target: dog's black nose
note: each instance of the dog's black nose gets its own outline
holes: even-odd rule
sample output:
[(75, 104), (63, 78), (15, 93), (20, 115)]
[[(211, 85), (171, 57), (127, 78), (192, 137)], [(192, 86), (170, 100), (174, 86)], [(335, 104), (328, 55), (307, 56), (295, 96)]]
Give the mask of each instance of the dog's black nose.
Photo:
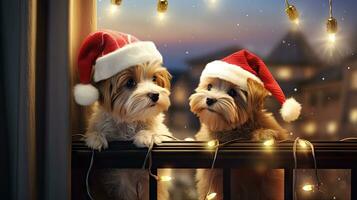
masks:
[(149, 93), (148, 95), (150, 99), (154, 102), (157, 102), (159, 99), (159, 93)]
[(214, 98), (207, 98), (206, 100), (206, 104), (209, 106), (213, 105), (217, 100)]

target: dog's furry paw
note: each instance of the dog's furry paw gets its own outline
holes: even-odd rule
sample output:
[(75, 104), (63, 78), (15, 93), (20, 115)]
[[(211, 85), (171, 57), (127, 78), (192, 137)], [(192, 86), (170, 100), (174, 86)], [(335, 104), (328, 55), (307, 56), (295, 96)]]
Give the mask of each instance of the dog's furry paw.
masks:
[(106, 149), (108, 146), (108, 142), (105, 137), (100, 135), (96, 133), (87, 133), (84, 140), (87, 146), (93, 149), (99, 150)]
[(150, 147), (151, 144), (153, 139), (153, 134), (150, 132), (146, 130), (143, 130), (139, 132), (135, 135), (133, 142), (137, 147)]
[(171, 138), (164, 136), (156, 135), (152, 133), (153, 132), (147, 130), (143, 130), (143, 131), (138, 132), (134, 139), (133, 143), (138, 147), (150, 147), (151, 143), (152, 145), (152, 139), (155, 144), (158, 144), (165, 140), (172, 140)]
[(262, 141), (271, 139), (275, 139), (278, 138), (279, 133), (278, 132), (278, 131), (271, 129), (258, 129), (253, 132), (252, 139), (254, 141)]

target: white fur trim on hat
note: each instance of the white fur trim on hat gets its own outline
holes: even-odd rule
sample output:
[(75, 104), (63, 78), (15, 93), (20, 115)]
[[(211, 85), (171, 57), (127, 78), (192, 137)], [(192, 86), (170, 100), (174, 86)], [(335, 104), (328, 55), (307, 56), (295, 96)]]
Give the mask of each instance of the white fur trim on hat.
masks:
[(247, 91), (247, 79), (250, 78), (262, 84), (262, 82), (258, 77), (251, 73), (236, 65), (230, 64), (226, 62), (218, 60), (217, 60), (207, 64), (201, 75), (200, 80), (201, 81), (207, 78), (219, 78), (237, 85), (241, 87), (241, 89)]
[(99, 97), (99, 93), (97, 89), (93, 85), (89, 84), (76, 84), (74, 88), (74, 97), (77, 104), (85, 106), (90, 105), (97, 101)]
[(299, 104), (294, 98), (288, 98), (283, 104), (280, 110), (281, 115), (284, 121), (289, 122), (296, 120), (299, 116), (301, 111), (302, 106), (301, 108), (300, 102)]
[(147, 41), (140, 41), (128, 44), (121, 48), (103, 56), (97, 59), (94, 68), (94, 81), (97, 82), (108, 78), (113, 76), (119, 72), (129, 67), (150, 61), (158, 61), (162, 62), (163, 60), (162, 56), (158, 50), (153, 42)]

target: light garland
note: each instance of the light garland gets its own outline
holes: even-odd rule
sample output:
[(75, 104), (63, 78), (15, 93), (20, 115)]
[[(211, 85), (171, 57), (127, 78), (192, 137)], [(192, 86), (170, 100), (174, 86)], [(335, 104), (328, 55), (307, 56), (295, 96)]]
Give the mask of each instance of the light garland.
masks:
[(156, 135), (152, 135), (151, 143), (149, 147), (145, 158), (142, 167), (142, 169), (146, 169), (145, 168), (147, 161), (148, 160), (149, 160), (149, 164), (148, 169), (149, 175), (154, 178), (158, 181), (164, 182), (168, 182), (172, 180), (172, 177), (170, 176), (164, 175), (166, 176), (158, 176), (154, 174), (151, 172), (152, 162), (152, 154), (151, 156), (152, 149), (154, 145), (155, 137), (166, 137), (177, 141), (181, 141), (181, 140), (177, 138), (170, 135), (162, 134), (154, 134)]
[(119, 6), (120, 4), (121, 6), (122, 1), (123, 0), (111, 0), (111, 4)]
[[(305, 149), (308, 147), (310, 147), (314, 163), (315, 176), (317, 184), (316, 184), (318, 191), (321, 191), (320, 186), (320, 182), (317, 170), (317, 164), (313, 145), (310, 141), (302, 139), (298, 137), (294, 140), (293, 149), (294, 162), (293, 179), (293, 185), (294, 199), (297, 199), (296, 188), (296, 180), (297, 158), (297, 149), (298, 143), (301, 148)], [(227, 144), (239, 141), (245, 140), (248, 138), (238, 138), (220, 144), (218, 140), (212, 140), (207, 142), (207, 146), (211, 148), (215, 147), (215, 152), (211, 167), (211, 172), (210, 177), (209, 188), (206, 195), (206, 200), (212, 200), (216, 198), (217, 192), (211, 191), (211, 187), (213, 179), (213, 171), (215, 164), (218, 155), (219, 147), (227, 145)], [(174, 179), (170, 176), (165, 175), (163, 176), (159, 176), (155, 175), (151, 172), (152, 160), (151, 152), (154, 145), (154, 141), (155, 137), (167, 137), (176, 141), (183, 141), (179, 139), (170, 135), (159, 134), (161, 135), (153, 135), (152, 137), (151, 144), (148, 149), (142, 168), (145, 169), (146, 164), (149, 159), (149, 164), (148, 169), (149, 175), (156, 179), (155, 180), (163, 182), (168, 182)], [(89, 178), (92, 167), (93, 167), (95, 150), (92, 148), (92, 152), (89, 166), (86, 175), (86, 189), (88, 197), (92, 200), (95, 200), (92, 196), (90, 191)], [(271, 146), (276, 143), (279, 143), (292, 140), (284, 140), (276, 141), (273, 139), (268, 139), (261, 144), (264, 146)], [(305, 183), (301, 188), (304, 192), (310, 192), (315, 189), (315, 185), (309, 183)], [(357, 137), (350, 137), (339, 140), (340, 141), (357, 141)], [(72, 136), (79, 136), (86, 137), (82, 134), (73, 134)]]
[(303, 184), (302, 190), (308, 192), (312, 191), (314, 189), (314, 185), (310, 184), (305, 184), (304, 186)]
[(269, 139), (263, 142), (263, 144), (264, 146), (269, 147), (275, 144), (275, 140), (273, 139)]
[(165, 13), (168, 9), (168, 0), (158, 0), (157, 7), (157, 11), (160, 13)]
[(329, 0), (329, 18), (327, 19), (326, 26), (327, 31), (328, 35), (328, 38), (329, 42), (334, 43), (336, 40), (336, 34), (338, 29), (337, 20), (333, 17), (332, 10), (332, 0)]
[(218, 140), (210, 140), (212, 141), (208, 141), (207, 144), (208, 148), (212, 148), (216, 147), (219, 143)]
[(286, 7), (285, 11), (290, 21), (294, 23), (295, 25), (299, 25), (300, 21), (299, 20), (299, 13), (295, 6), (290, 4), (289, 4), (288, 0), (285, 0)]

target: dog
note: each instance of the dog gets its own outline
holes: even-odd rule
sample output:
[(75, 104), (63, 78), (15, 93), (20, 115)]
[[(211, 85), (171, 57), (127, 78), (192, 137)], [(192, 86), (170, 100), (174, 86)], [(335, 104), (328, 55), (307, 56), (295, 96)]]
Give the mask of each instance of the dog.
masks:
[[(190, 96), (189, 101), (191, 110), (199, 119), (202, 127), (196, 135), (196, 139), (205, 141), (216, 140), (223, 142), (239, 138), (244, 138), (251, 141), (260, 141), (270, 139), (282, 140), (288, 136), (287, 131), (281, 127), (271, 113), (264, 110), (264, 101), (269, 94), (262, 84), (250, 78), (247, 79), (247, 89), (245, 90), (235, 84), (222, 79), (213, 77), (201, 80), (199, 87), (195, 89), (195, 93)], [(232, 199), (265, 199), (278, 200), (283, 199), (283, 170), (260, 170), (250, 169), (248, 170), (232, 170), (232, 188), (235, 192), (232, 195)], [(219, 200), (223, 199), (223, 176), (222, 171), (218, 170), (213, 171), (206, 169), (198, 169), (196, 176), (199, 200), (205, 200), (209, 190), (218, 193), (215, 199)], [(210, 188), (210, 178), (212, 176), (212, 184)]]
[[(172, 135), (164, 123), (164, 111), (168, 110), (170, 103), (170, 82), (171, 76), (165, 67), (162, 66), (160, 62), (147, 62), (134, 66), (130, 67), (109, 78), (94, 84), (99, 91), (99, 96), (98, 103), (92, 115), (89, 120), (89, 124), (84, 140), (88, 147), (98, 150), (102, 150), (108, 148), (108, 142), (113, 141), (132, 141), (137, 147), (149, 147), (153, 142), (157, 143), (171, 139), (162, 135)], [(148, 199), (149, 181), (149, 176), (147, 170), (110, 169), (100, 176), (101, 180), (104, 184), (107, 195), (111, 198), (119, 200)], [(167, 199), (168, 193), (165, 183), (158, 182), (158, 199)]]

